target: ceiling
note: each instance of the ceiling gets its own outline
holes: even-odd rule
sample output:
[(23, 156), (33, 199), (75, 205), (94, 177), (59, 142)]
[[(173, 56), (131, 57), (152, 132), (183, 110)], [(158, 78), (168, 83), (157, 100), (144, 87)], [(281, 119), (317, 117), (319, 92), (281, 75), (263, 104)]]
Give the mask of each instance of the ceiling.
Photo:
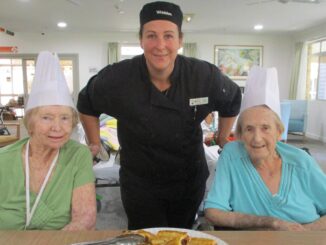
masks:
[[(143, 4), (152, 1), (148, 0), (0, 0), (0, 27), (7, 29), (14, 32), (25, 32), (46, 33), (58, 31), (85, 32), (113, 32), (117, 31), (128, 32), (137, 32), (139, 27), (138, 14)], [(326, 22), (326, 0), (321, 0), (320, 4), (302, 3), (294, 2), (282, 3), (276, 0), (170, 0), (180, 5), (184, 13), (193, 13), (195, 18), (189, 23), (184, 23), (183, 28), (183, 32), (199, 32), (222, 33), (254, 33), (253, 27), (256, 23), (264, 25), (263, 33), (285, 33), (301, 31)], [(59, 29), (55, 24), (59, 21), (67, 21), (68, 27), (63, 30)], [(120, 15), (119, 11), (125, 12)]]

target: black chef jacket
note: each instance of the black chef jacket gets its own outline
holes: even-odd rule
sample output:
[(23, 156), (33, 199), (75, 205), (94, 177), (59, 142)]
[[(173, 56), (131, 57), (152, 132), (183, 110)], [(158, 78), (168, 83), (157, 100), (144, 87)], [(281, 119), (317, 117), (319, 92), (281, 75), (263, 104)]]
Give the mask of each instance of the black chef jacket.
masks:
[[(171, 87), (163, 93), (154, 86), (150, 80), (144, 55), (140, 55), (128, 60), (123, 61), (107, 66), (91, 79), (85, 88), (80, 92), (77, 107), (81, 113), (96, 116), (104, 113), (114, 117), (118, 120), (118, 137), (121, 148), (121, 156), (120, 160), (121, 170), (131, 174), (138, 179), (151, 183), (169, 184), (178, 181), (185, 181), (191, 179), (193, 183), (197, 181), (201, 183), (206, 180), (208, 173), (203, 146), (200, 122), (212, 111), (218, 111), (220, 117), (232, 117), (238, 115), (241, 101), (241, 91), (235, 83), (221, 73), (217, 67), (207, 62), (178, 55), (175, 62), (175, 66), (170, 78)], [(190, 99), (207, 98), (209, 103), (190, 107)]]

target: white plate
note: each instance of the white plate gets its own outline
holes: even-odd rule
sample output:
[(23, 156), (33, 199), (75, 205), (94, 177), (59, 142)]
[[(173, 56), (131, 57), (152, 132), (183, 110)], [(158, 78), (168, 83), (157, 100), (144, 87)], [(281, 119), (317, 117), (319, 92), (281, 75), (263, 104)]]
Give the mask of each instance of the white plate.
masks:
[(158, 228), (148, 228), (143, 230), (156, 234), (158, 231), (163, 230), (171, 230), (183, 232), (187, 232), (188, 235), (192, 237), (205, 238), (211, 239), (216, 241), (217, 243), (217, 245), (228, 245), (226, 242), (220, 239), (219, 238), (209, 234), (194, 230), (185, 229), (175, 228), (169, 228), (162, 227)]

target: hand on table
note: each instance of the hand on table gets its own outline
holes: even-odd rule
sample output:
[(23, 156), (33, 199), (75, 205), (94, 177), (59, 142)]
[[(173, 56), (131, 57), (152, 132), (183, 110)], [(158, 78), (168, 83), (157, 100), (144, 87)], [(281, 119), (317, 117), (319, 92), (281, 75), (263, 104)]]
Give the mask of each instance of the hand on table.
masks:
[(298, 223), (294, 223), (281, 220), (278, 220), (274, 222), (274, 226), (275, 230), (284, 231), (307, 231), (307, 230), (304, 226), (304, 225)]

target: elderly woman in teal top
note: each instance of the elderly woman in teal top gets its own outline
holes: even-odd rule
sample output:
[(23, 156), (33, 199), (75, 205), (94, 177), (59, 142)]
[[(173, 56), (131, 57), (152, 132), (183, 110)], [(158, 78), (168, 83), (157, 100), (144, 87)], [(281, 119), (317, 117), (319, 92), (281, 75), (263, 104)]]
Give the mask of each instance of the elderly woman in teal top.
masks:
[(205, 202), (205, 214), (207, 219), (217, 226), (238, 229), (257, 229), (302, 231), (307, 230), (326, 230), (326, 176), (312, 157), (302, 150), (279, 141), (283, 130), (283, 126), (277, 114), (264, 104), (248, 108), (241, 113), (237, 122), (236, 133), (239, 140), (226, 145), (218, 161), (215, 178)]
[(66, 82), (60, 69), (58, 58), (47, 52), (42, 52), (38, 57), (35, 76), (31, 93), (26, 108), (24, 122), (30, 136), (6, 147), (0, 149), (0, 229), (11, 229), (20, 230), (25, 229), (52, 230), (56, 229), (73, 230), (81, 230), (94, 229), (96, 220), (96, 209), (94, 179), (91, 154), (88, 148), (70, 139), (73, 128), (77, 125), (78, 117), (70, 96)]

